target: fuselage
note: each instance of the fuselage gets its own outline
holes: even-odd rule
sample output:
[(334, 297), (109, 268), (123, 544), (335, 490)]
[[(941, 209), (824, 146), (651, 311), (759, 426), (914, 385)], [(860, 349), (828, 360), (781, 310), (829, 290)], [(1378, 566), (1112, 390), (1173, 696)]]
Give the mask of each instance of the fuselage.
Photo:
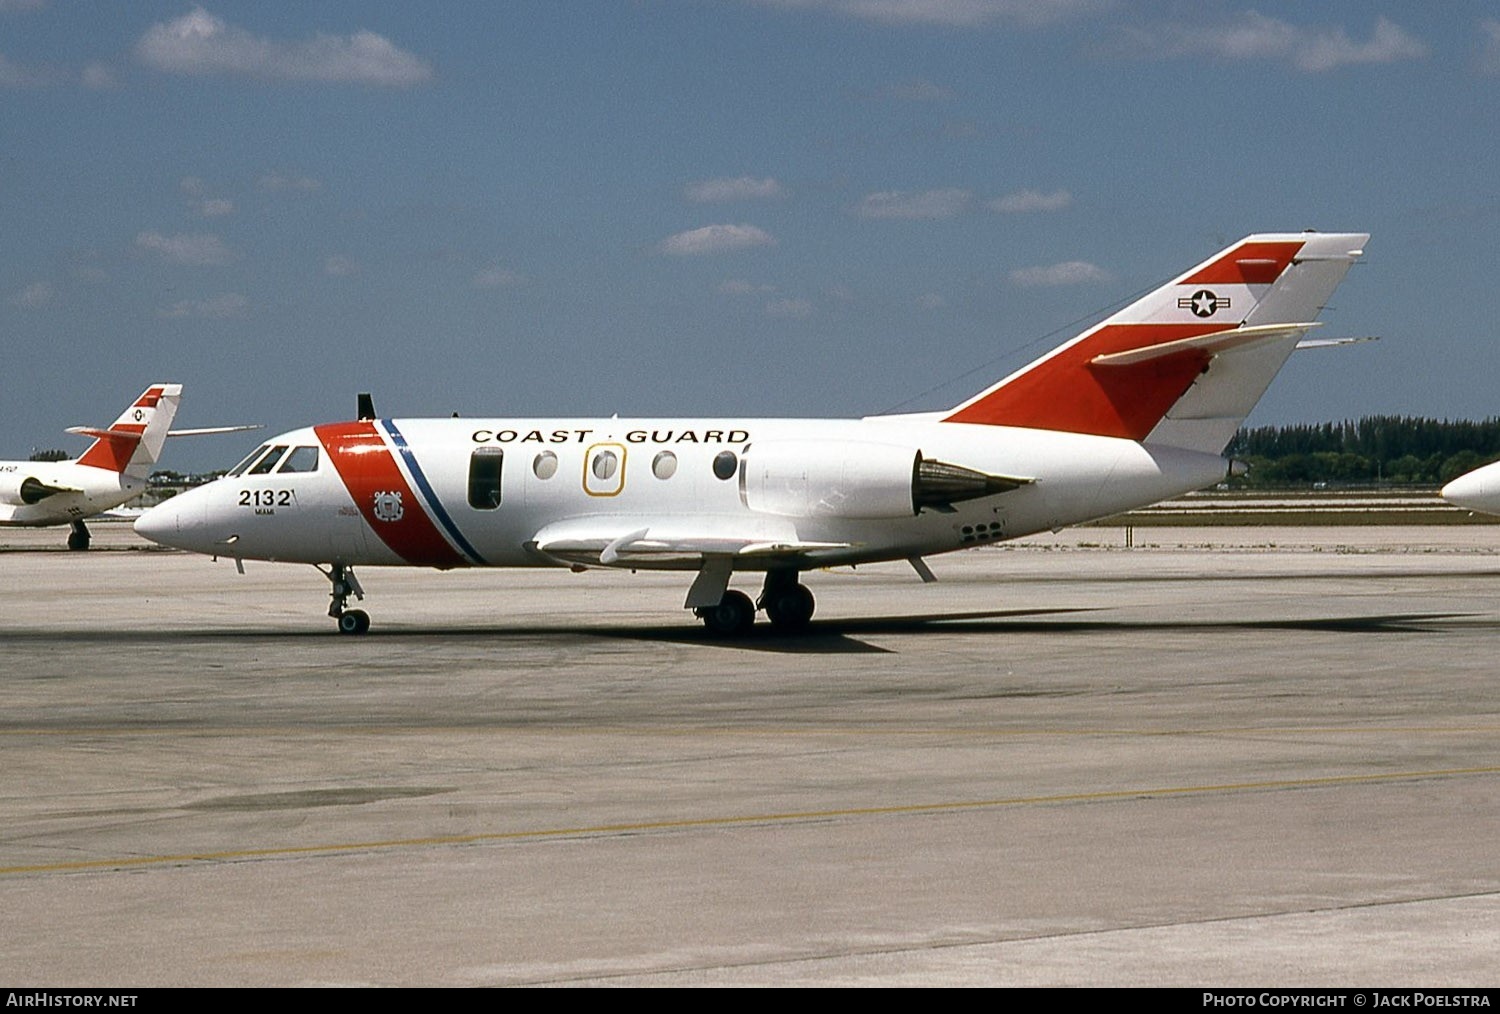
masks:
[(1500, 514), (1500, 463), (1492, 463), (1458, 477), (1444, 486), (1441, 491), (1442, 497), (1457, 506), (1481, 513)]
[[(735, 570), (755, 570), (786, 565), (774, 546), (794, 546), (798, 568), (867, 562), (940, 553), (1071, 525), (1158, 501), (1223, 479), (1228, 464), (1221, 456), (1100, 436), (938, 421), (929, 415), (848, 420), (800, 419), (393, 419), (331, 424), (291, 431), (269, 441), (230, 475), (176, 497), (150, 512), (137, 528), (153, 540), (186, 549), (236, 558), (358, 565), (489, 566), (599, 565), (696, 570), (714, 545), (773, 547), (737, 557)], [(1007, 491), (932, 507), (912, 504), (912, 456), (982, 473), (1028, 480)], [(610, 547), (628, 537), (663, 548), (650, 555), (611, 554)]]
[(143, 492), (147, 484), (146, 479), (72, 461), (54, 462), (0, 461), (0, 525), (32, 527), (52, 526), (81, 520), (119, 506)]

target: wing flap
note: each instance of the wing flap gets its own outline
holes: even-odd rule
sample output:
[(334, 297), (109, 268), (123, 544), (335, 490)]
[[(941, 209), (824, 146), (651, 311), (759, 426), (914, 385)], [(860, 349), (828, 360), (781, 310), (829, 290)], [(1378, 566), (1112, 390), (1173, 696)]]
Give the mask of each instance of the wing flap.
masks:
[(794, 557), (825, 550), (849, 548), (851, 543), (807, 540), (799, 537), (791, 524), (775, 519), (768, 523), (738, 518), (675, 518), (603, 517), (572, 519), (543, 527), (527, 544), (533, 551), (562, 563), (612, 567), (682, 569), (697, 567), (709, 556), (736, 559)]

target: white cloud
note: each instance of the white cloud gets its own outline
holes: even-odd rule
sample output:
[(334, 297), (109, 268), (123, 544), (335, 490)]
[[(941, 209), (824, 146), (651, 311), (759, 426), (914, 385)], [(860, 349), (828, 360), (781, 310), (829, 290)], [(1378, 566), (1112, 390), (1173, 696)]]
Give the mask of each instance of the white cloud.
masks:
[(776, 240), (772, 236), (756, 226), (745, 224), (717, 224), (678, 233), (663, 239), (659, 245), (659, 250), (667, 254), (685, 256), (712, 254), (757, 247), (774, 245)]
[(350, 277), (359, 273), (360, 269), (359, 263), (352, 258), (342, 255), (335, 254), (325, 258), (323, 268), (325, 275), (333, 277)]
[(1063, 20), (1111, 6), (1111, 0), (759, 0), (764, 4), (785, 8), (818, 10), (880, 23), (899, 25), (927, 25), (962, 28), (983, 26), (1000, 23), (1031, 27)]
[(179, 183), (179, 189), (185, 197), (190, 208), (202, 217), (222, 217), (233, 213), (234, 205), (231, 199), (208, 196), (208, 186), (200, 178), (189, 176), (182, 179)]
[(1234, 21), (1211, 26), (1170, 23), (1151, 29), (1127, 29), (1123, 48), (1133, 55), (1159, 58), (1205, 56), (1234, 60), (1263, 60), (1284, 61), (1305, 72), (1324, 72), (1348, 65), (1389, 63), (1424, 58), (1430, 47), (1385, 17), (1378, 17), (1369, 40), (1361, 43), (1351, 39), (1343, 27), (1303, 27), (1248, 10)]
[(230, 263), (234, 258), (232, 251), (216, 236), (209, 234), (181, 234), (169, 236), (154, 232), (140, 232), (136, 238), (135, 246), (139, 249), (156, 253), (171, 262), (191, 266), (215, 266)]
[(1031, 189), (1024, 189), (987, 202), (987, 207), (997, 212), (1004, 213), (1046, 212), (1060, 210), (1069, 206), (1072, 201), (1071, 194), (1065, 190), (1057, 190), (1050, 193), (1044, 193)]
[(51, 304), (56, 296), (51, 285), (43, 280), (32, 283), (13, 295), (11, 301), (14, 305), (29, 309), (37, 309)]
[(781, 318), (800, 319), (810, 316), (813, 310), (812, 304), (808, 299), (787, 299), (773, 300), (765, 305), (765, 313), (769, 316)]
[(1047, 266), (1038, 266), (1021, 269), (1011, 272), (1010, 279), (1013, 284), (1024, 287), (1049, 287), (1108, 281), (1111, 277), (1104, 270), (1090, 263), (1081, 261), (1070, 261)]
[(918, 297), (916, 301), (918, 307), (924, 310), (934, 310), (939, 309), (947, 305), (947, 300), (939, 294), (933, 293), (925, 293)]
[(758, 179), (748, 176), (733, 178), (718, 178), (689, 184), (684, 190), (685, 198), (696, 203), (710, 203), (775, 198), (783, 196), (783, 187), (773, 178)]
[(475, 287), (485, 289), (511, 288), (524, 284), (526, 280), (525, 276), (497, 264), (493, 264), (481, 270), (474, 275), (472, 281)]
[(298, 41), (267, 38), (230, 24), (199, 7), (176, 19), (151, 26), (135, 45), (137, 59), (161, 71), (188, 74), (224, 74), (245, 76), (264, 80), (333, 82), (402, 87), (422, 83), (433, 76), (428, 63), (403, 51), (382, 36), (362, 29), (347, 36), (320, 34)]
[(862, 218), (883, 219), (931, 220), (952, 218), (968, 209), (973, 195), (965, 189), (949, 188), (914, 193), (895, 191), (876, 192), (866, 195), (854, 209), (854, 213)]
[(159, 311), (159, 316), (169, 318), (226, 319), (244, 315), (249, 305), (248, 299), (239, 293), (226, 293), (203, 300), (185, 300), (179, 301)]
[(1500, 21), (1488, 18), (1480, 20), (1479, 33), (1481, 38), (1479, 55), (1476, 64), (1478, 72), (1484, 74), (1500, 74)]

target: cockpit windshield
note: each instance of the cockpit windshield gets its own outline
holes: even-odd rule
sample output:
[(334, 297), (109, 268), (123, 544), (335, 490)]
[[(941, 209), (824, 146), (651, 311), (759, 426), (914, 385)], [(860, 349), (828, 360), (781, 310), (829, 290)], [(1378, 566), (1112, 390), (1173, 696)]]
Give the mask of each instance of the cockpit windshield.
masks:
[(300, 446), (293, 449), (279, 469), (278, 473), (310, 473), (317, 471), (319, 460), (319, 449), (315, 446)]
[(285, 445), (277, 445), (250, 469), (248, 475), (261, 475), (270, 473), (278, 462), (288, 449)]
[(254, 461), (262, 455), (270, 445), (261, 445), (242, 460), (233, 468), (226, 473), (229, 476), (238, 476), (244, 472), (249, 466)]

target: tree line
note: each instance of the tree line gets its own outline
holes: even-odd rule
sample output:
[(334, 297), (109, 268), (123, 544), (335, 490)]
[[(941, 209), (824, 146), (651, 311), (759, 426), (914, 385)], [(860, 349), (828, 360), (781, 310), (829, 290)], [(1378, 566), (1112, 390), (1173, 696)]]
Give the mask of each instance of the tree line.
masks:
[(1367, 416), (1358, 420), (1240, 429), (1225, 454), (1249, 463), (1251, 469), (1232, 484), (1247, 487), (1330, 485), (1439, 485), (1500, 457), (1500, 418), (1452, 421), (1410, 416)]

